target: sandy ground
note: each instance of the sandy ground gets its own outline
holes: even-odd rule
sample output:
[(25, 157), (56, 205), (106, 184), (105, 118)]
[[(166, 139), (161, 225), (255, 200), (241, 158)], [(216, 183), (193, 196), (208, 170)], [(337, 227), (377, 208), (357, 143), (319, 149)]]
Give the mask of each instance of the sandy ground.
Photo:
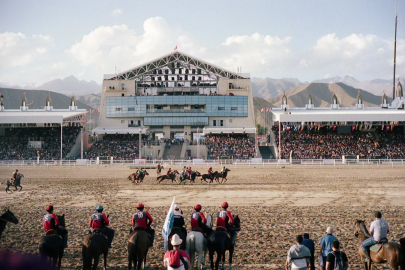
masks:
[[(215, 213), (219, 210), (221, 202), (228, 201), (232, 214), (240, 214), (242, 229), (239, 235), (234, 260), (234, 269), (283, 269), (288, 248), (293, 244), (296, 235), (308, 232), (318, 246), (327, 226), (333, 226), (337, 236), (348, 256), (351, 269), (360, 269), (360, 262), (357, 252), (358, 240), (354, 236), (354, 223), (356, 219), (365, 219), (367, 224), (371, 223), (373, 211), (379, 209), (391, 227), (390, 240), (396, 241), (404, 236), (405, 230), (405, 167), (302, 167), (298, 166), (282, 168), (274, 166), (268, 167), (230, 166), (231, 171), (226, 184), (221, 185), (215, 184), (178, 185), (167, 182), (156, 184), (156, 174), (153, 169), (143, 184), (135, 186), (127, 180), (127, 176), (134, 171), (126, 167), (99, 166), (95, 167), (28, 167), (18, 168), (27, 177), (22, 180), (23, 191), (10, 194), (0, 191), (0, 207), (9, 207), (21, 221), (18, 225), (8, 224), (0, 243), (3, 248), (7, 247), (37, 253), (38, 242), (43, 233), (41, 219), (44, 214), (46, 205), (53, 204), (56, 213), (66, 215), (69, 238), (69, 247), (66, 251), (62, 264), (64, 269), (82, 269), (81, 248), (82, 239), (86, 233), (89, 216), (93, 213), (96, 205), (103, 204), (106, 213), (110, 215), (111, 227), (117, 232), (108, 260), (108, 269), (126, 269), (127, 263), (126, 242), (132, 216), (136, 210), (135, 205), (142, 201), (155, 220), (154, 227), (157, 233), (154, 246), (148, 255), (148, 269), (163, 269), (162, 262), (164, 251), (161, 230), (172, 196), (176, 195), (176, 202), (182, 207), (188, 225), (193, 206), (197, 203), (203, 204), (203, 212)], [(2, 183), (12, 174), (14, 167), (1, 167), (0, 172)], [(206, 172), (207, 166), (196, 167), (201, 172)], [(389, 269), (379, 265), (377, 269)]]

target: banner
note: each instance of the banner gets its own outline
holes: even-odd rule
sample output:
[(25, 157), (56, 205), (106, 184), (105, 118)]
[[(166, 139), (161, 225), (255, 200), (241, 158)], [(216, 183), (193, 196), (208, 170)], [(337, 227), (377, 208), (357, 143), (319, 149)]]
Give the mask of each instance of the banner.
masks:
[(168, 251), (168, 238), (170, 233), (173, 226), (174, 218), (174, 210), (175, 200), (175, 196), (173, 196), (173, 200), (171, 206), (169, 210), (164, 224), (162, 230), (162, 234), (164, 241), (164, 245), (165, 251)]

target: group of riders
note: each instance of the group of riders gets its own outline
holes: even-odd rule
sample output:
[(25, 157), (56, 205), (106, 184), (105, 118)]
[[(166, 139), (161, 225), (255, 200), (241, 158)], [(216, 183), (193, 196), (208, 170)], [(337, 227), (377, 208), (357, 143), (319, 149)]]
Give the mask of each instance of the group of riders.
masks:
[[(114, 230), (108, 227), (110, 223), (109, 216), (104, 214), (102, 205), (97, 205), (95, 213), (91, 215), (89, 222), (89, 234), (97, 233), (101, 233), (105, 235), (108, 241), (108, 247), (110, 248), (115, 234)], [(139, 203), (137, 206), (137, 211), (132, 218), (132, 226), (129, 233), (140, 230), (143, 230), (147, 232), (151, 241), (151, 246), (153, 246), (155, 235), (155, 231), (151, 226), (153, 219), (150, 213), (145, 211), (143, 203)], [(43, 216), (42, 222), (47, 235), (53, 232), (61, 236), (65, 248), (67, 247), (68, 237), (68, 233), (66, 229), (60, 225), (57, 215), (53, 211), (54, 209), (52, 205), (46, 207), (47, 214)], [(217, 229), (229, 232), (231, 236), (231, 240), (234, 245), (237, 233), (234, 227), (234, 220), (230, 211), (228, 211), (228, 203), (225, 201), (222, 205), (222, 210), (218, 212), (217, 219)], [(206, 225), (207, 221), (204, 215), (201, 211), (202, 208), (200, 204), (196, 204), (194, 208), (195, 212), (191, 213), (191, 230), (202, 232), (207, 237), (212, 231), (212, 229)], [(173, 227), (178, 227), (187, 236), (187, 231), (184, 227), (185, 224), (183, 214), (178, 205), (175, 205), (174, 220)]]
[[(195, 171), (192, 170), (191, 167), (188, 167), (184, 166), (182, 170), (182, 172), (181, 176), (182, 176), (184, 180), (184, 178), (188, 177), (191, 179), (193, 173), (194, 175)], [(212, 167), (209, 167), (209, 168), (207, 172), (212, 182), (215, 176)], [(173, 173), (172, 171), (170, 167), (165, 175), (169, 176)], [(221, 170), (221, 174), (226, 172), (226, 168), (224, 165), (223, 168)], [(158, 171), (160, 167), (160, 164), (157, 165)]]

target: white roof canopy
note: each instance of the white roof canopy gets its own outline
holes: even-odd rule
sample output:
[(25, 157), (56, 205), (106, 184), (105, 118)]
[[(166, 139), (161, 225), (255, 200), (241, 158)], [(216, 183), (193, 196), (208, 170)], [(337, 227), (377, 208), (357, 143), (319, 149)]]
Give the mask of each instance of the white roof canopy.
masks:
[(221, 127), (215, 128), (213, 127), (203, 128), (203, 133), (206, 134), (212, 133), (213, 134), (218, 134), (225, 133), (223, 134), (234, 133), (243, 133), (252, 134), (256, 132), (256, 128), (229, 128)]
[(396, 121), (405, 121), (405, 110), (401, 109), (385, 109), (377, 107), (375, 108), (362, 108), (364, 109), (344, 108), (335, 109), (327, 108), (316, 108), (312, 109), (298, 108), (289, 109), (285, 112), (281, 109), (272, 109), (273, 121), (290, 122), (364, 122), (373, 122)]
[(85, 118), (86, 110), (78, 110), (74, 111), (64, 110), (54, 110), (50, 111), (40, 110), (30, 110), (26, 111), (16, 110), (6, 110), (4, 111), (0, 111), (0, 124), (13, 124), (28, 123), (52, 123), (75, 122), (83, 122)]
[(138, 134), (140, 133), (145, 135), (148, 129), (147, 127), (98, 127), (94, 129), (91, 131), (97, 135), (102, 134)]

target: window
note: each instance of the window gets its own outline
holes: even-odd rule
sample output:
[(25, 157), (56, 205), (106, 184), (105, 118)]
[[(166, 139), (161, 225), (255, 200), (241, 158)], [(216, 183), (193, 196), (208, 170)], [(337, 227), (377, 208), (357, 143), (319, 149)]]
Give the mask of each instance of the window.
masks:
[(231, 110), (236, 111), (237, 109), (237, 107), (231, 107)]
[(220, 120), (220, 126), (224, 126), (224, 120)]
[(213, 126), (216, 126), (216, 122), (218, 121), (214, 120), (213, 121)]
[(121, 89), (124, 90), (125, 90), (125, 84), (121, 84)]
[(125, 122), (125, 120), (121, 120), (121, 124), (124, 124)]
[(225, 110), (225, 107), (218, 107), (218, 110)]
[(122, 108), (121, 107), (117, 107), (116, 106), (115, 111), (122, 111)]
[(128, 107), (128, 111), (135, 111), (134, 107)]
[(232, 119), (229, 119), (229, 123), (232, 123)]

